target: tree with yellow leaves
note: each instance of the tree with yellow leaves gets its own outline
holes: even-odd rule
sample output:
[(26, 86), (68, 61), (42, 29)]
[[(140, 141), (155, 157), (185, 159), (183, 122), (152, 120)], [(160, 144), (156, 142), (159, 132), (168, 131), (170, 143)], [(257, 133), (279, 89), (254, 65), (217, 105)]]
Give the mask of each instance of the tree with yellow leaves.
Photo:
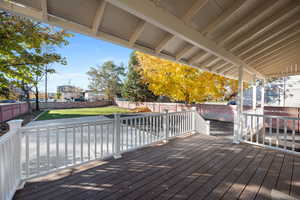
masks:
[(142, 76), (143, 81), (147, 84), (149, 88), (155, 95), (166, 96), (175, 101), (183, 101), (187, 103), (193, 103), (209, 101), (218, 101), (227, 100), (235, 96), (237, 89), (237, 81), (223, 77), (222, 76), (203, 71), (189, 66), (162, 59), (146, 54), (140, 52), (136, 52), (136, 55), (139, 62), (139, 71)]

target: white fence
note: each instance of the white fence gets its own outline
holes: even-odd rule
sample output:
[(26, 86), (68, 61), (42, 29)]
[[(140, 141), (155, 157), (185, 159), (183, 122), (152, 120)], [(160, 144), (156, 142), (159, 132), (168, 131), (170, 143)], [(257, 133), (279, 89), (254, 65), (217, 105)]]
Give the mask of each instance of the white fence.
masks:
[(9, 122), (10, 127), (10, 131), (0, 138), (0, 199), (5, 200), (12, 199), (13, 196), (21, 181), (21, 175), (20, 171), (21, 167), (20, 156), (21, 151), (20, 144), (20, 135), (17, 130), (21, 127), (22, 120), (16, 120)]
[(293, 153), (300, 154), (300, 133), (295, 129), (299, 123), (300, 118), (295, 118), (280, 116), (265, 115), (259, 114), (243, 113), (243, 129), (241, 138), (244, 142), (258, 145), (274, 149), (276, 149)]
[[(185, 134), (198, 131), (207, 134), (209, 124), (195, 111), (182, 111), (184, 112), (164, 113), (154, 113), (131, 116), (121, 118), (118, 114), (112, 119), (78, 123), (74, 123), (52, 126), (33, 126), (21, 128), (19, 132), (8, 134), (0, 140), (0, 156), (1, 160), (0, 167), (1, 190), (0, 191), (1, 199), (6, 200), (11, 199), (20, 181), (39, 176), (72, 166), (81, 165), (88, 162), (113, 156), (116, 158), (120, 157), (121, 153), (143, 147), (150, 144), (161, 141), (166, 141), (171, 138)], [(11, 180), (11, 183), (7, 184), (7, 180)]]

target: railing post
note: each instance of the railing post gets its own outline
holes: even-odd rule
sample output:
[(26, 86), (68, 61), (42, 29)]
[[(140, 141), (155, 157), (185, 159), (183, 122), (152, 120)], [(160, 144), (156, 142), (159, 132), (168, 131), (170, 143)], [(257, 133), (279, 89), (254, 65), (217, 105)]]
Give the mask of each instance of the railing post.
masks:
[(115, 152), (114, 150), (114, 156), (112, 156), (116, 159), (122, 158), (121, 157), (120, 146), (121, 144), (120, 137), (121, 139), (120, 134), (121, 134), (120, 129), (121, 124), (120, 121), (120, 114), (114, 114), (114, 129), (115, 139), (116, 141), (114, 142), (115, 146), (114, 148)]
[(206, 123), (206, 134), (209, 135), (210, 135), (210, 121), (207, 120)]
[(15, 144), (14, 145), (17, 151), (17, 155), (9, 155), (16, 159), (16, 163), (15, 164), (17, 165), (15, 169), (19, 169), (15, 171), (14, 172), (14, 176), (18, 178), (17, 179), (19, 183), (15, 183), (18, 184), (18, 188), (22, 188), (24, 185), (23, 183), (22, 185), (22, 180), (21, 173), (22, 169), (21, 147), (21, 135), (20, 131), (19, 131), (22, 125), (23, 120), (19, 119), (20, 120), (12, 120), (7, 122), (9, 126), (9, 131), (11, 131), (13, 133), (17, 134), (17, 143)]
[(193, 110), (192, 117), (192, 129), (195, 134), (197, 132), (196, 128), (197, 130), (196, 125), (196, 120), (197, 108), (196, 107), (192, 107), (192, 112)]
[(164, 110), (165, 113), (164, 118), (164, 133), (165, 131), (164, 138), (165, 136), (164, 141), (166, 143), (168, 142), (169, 134), (169, 117), (168, 110)]
[(238, 90), (236, 111), (234, 111), (234, 132), (233, 143), (237, 144), (240, 143), (243, 127), (242, 129), (243, 122), (242, 118), (244, 116), (242, 115), (243, 111), (243, 68), (242, 64), (239, 68), (238, 81)]

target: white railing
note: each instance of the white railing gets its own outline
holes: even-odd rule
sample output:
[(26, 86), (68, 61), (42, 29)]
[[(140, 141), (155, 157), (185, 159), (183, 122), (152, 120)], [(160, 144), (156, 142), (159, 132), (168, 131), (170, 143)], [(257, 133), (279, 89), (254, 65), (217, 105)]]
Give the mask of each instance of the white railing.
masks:
[(265, 115), (248, 113), (243, 113), (243, 126), (241, 140), (244, 142), (258, 145), (262, 146), (294, 153), (300, 154), (300, 140), (299, 125), (300, 119), (296, 118), (280, 116)]
[(117, 158), (121, 153), (139, 148), (160, 141), (166, 141), (171, 138), (198, 130), (203, 132), (207, 130), (202, 128), (203, 126), (207, 127), (207, 123), (203, 120), (201, 122), (202, 117), (193, 111), (182, 111), (184, 112), (166, 113), (150, 113), (139, 115), (130, 115), (126, 117), (121, 117), (117, 113), (113, 119), (94, 121), (89, 122), (65, 124), (52, 126), (35, 126), (23, 127), (21, 131), (23, 136), (21, 141), (22, 151), (22, 178), (26, 179), (42, 175), (65, 168), (83, 164), (88, 162), (113, 156)]
[(122, 117), (118, 114), (114, 115), (114, 119), (91, 121), (79, 123), (73, 123), (51, 126), (29, 126), (18, 128), (16, 124), (20, 127), (20, 121), (11, 122), (12, 131), (0, 138), (0, 199), (7, 200), (11, 199), (14, 193), (21, 182), (31, 178), (41, 176), (58, 170), (83, 164), (88, 162), (113, 156), (116, 158), (120, 157), (122, 153), (146, 146), (153, 143), (163, 141), (167, 141), (172, 138), (189, 133), (199, 132), (200, 133), (209, 134), (209, 124), (195, 111), (182, 111), (184, 112), (164, 113), (149, 113)]
[(9, 122), (10, 131), (0, 138), (0, 200), (10, 200), (13, 196), (19, 185), (21, 181), (21, 177), (20, 170), (21, 169), (20, 162), (21, 157), (20, 140), (20, 135), (17, 130), (21, 127), (22, 120), (15, 120)]

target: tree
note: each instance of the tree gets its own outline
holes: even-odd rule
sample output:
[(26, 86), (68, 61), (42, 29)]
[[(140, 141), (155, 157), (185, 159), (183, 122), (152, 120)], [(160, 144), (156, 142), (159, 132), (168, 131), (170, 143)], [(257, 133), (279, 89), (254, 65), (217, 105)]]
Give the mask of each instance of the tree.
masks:
[(148, 85), (145, 82), (144, 83), (140, 74), (139, 64), (135, 52), (132, 52), (130, 56), (128, 67), (127, 79), (126, 79), (122, 88), (122, 97), (123, 97), (131, 101), (154, 101), (158, 98), (148, 89)]
[(214, 74), (208, 72), (204, 72), (198, 69), (188, 66), (169, 61), (139, 52), (137, 52), (136, 55), (141, 67), (141, 74), (144, 82), (148, 84), (150, 90), (156, 95), (161, 95), (166, 96), (175, 101), (183, 101), (187, 103), (210, 101), (221, 101), (233, 97), (237, 92), (237, 81), (233, 80)]
[(113, 61), (106, 61), (100, 66), (95, 67), (97, 68), (91, 67), (90, 69), (87, 73), (89, 76), (89, 82), (90, 80), (89, 88), (95, 91), (103, 91), (108, 98), (108, 99), (113, 100), (115, 96), (120, 96), (121, 92), (122, 84), (122, 77), (125, 75), (124, 70), (125, 70), (122, 64), (119, 66), (113, 63)]
[(61, 64), (66, 64), (66, 60), (62, 56), (55, 52), (43, 51), (44, 46), (59, 47), (69, 44), (65, 37), (69, 37), (72, 35), (62, 30), (58, 29), (26, 18), (8, 13), (4, 11), (0, 11), (0, 66), (0, 90), (4, 90), (11, 85), (15, 85), (17, 87), (28, 88), (28, 84), (34, 84), (36, 81), (36, 75), (43, 74), (44, 66), (50, 63), (57, 62)]

